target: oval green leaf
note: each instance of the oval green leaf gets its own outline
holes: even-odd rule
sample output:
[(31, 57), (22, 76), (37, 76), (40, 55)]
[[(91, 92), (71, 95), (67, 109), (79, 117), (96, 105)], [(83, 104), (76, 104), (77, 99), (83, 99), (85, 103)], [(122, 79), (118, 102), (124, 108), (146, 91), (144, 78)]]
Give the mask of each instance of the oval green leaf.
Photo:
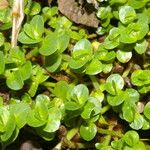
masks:
[(80, 133), (81, 137), (85, 140), (88, 141), (92, 140), (95, 136), (97, 132), (97, 128), (95, 124), (93, 123), (86, 125), (81, 125), (80, 129)]

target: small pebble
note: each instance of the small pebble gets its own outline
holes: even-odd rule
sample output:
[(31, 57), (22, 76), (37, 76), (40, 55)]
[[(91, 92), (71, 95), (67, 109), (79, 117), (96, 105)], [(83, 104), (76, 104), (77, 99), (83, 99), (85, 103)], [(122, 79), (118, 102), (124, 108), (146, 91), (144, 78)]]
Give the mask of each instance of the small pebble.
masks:
[(42, 150), (42, 148), (37, 142), (29, 140), (28, 140), (24, 142), (23, 142), (20, 147), (19, 150)]

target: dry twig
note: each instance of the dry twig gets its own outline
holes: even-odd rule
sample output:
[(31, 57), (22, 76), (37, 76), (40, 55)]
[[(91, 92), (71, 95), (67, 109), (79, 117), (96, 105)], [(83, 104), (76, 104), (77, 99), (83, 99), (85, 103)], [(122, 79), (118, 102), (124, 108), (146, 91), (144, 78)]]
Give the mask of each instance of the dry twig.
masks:
[(21, 26), (24, 16), (24, 10), (23, 12), (24, 8), (24, 0), (14, 0), (12, 14), (12, 33), (11, 46), (13, 47), (17, 46), (17, 42), (18, 36)]

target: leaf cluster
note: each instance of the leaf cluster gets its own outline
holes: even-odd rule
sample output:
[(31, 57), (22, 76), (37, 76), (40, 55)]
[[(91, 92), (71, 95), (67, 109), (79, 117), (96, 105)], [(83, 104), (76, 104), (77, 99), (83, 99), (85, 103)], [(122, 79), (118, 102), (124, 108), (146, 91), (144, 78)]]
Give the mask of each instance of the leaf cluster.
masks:
[[(149, 150), (148, 144), (143, 142), (138, 131), (142, 132), (150, 129), (150, 101), (144, 98), (149, 96), (150, 88), (150, 64), (148, 55), (150, 14), (149, 0), (116, 0), (102, 1), (98, 0), (99, 6), (96, 14), (102, 23), (91, 35), (91, 29), (73, 23), (59, 12), (59, 7), (55, 6), (43, 7), (42, 2), (24, 0), (25, 10), (24, 8), (25, 17), (18, 39), (18, 46), (11, 48), (9, 32), (12, 26), (11, 12), (12, 0), (3, 8), (0, 7), (0, 86), (0, 141), (3, 149), (7, 146), (15, 141), (18, 136), (21, 129), (27, 126), (46, 141), (61, 141), (56, 146), (61, 147), (64, 141), (68, 148), (73, 148), (77, 145), (81, 148), (89, 149), (87, 142), (94, 146), (99, 150)], [(62, 124), (68, 132), (59, 140), (57, 132)], [(3, 91), (11, 95), (8, 101), (3, 95)], [(76, 143), (72, 138), (77, 135), (80, 135)], [(122, 121), (126, 122), (126, 125), (123, 124)], [(98, 143), (93, 143), (96, 141), (101, 141)], [(119, 124), (122, 128), (118, 129)]]

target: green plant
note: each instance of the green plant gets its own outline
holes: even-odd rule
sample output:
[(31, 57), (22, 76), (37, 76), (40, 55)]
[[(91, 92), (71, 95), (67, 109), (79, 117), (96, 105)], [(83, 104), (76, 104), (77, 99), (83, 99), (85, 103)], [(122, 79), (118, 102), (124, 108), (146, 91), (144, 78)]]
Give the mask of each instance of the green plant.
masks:
[[(148, 98), (150, 90), (150, 80), (149, 41), (150, 7), (149, 9), (150, 0), (115, 0), (103, 1), (97, 0), (99, 7), (94, 12), (101, 22), (100, 26), (95, 30), (72, 22), (59, 12), (59, 6), (54, 2), (49, 6), (45, 6), (46, 2), (27, 0), (24, 1), (24, 20), (17, 38), (18, 42), (18, 46), (12, 46), (10, 40), (12, 35), (8, 33), (14, 25), (10, 15), (14, 1), (5, 1), (5, 6), (0, 6), (0, 106), (0, 137), (1, 149), (8, 149), (10, 144), (15, 144), (17, 137), (23, 132), (22, 129), (29, 128), (34, 135), (38, 136), (48, 143), (50, 149), (55, 148), (59, 150), (64, 147), (67, 149), (88, 149), (109, 150), (148, 150), (150, 147), (148, 142), (149, 138), (143, 134), (143, 130), (150, 130), (150, 103)], [(89, 1), (85, 2), (85, 6), (76, 1), (75, 5), (79, 4), (79, 9), (85, 9), (86, 5), (94, 5)], [(65, 132), (61, 135), (61, 127), (65, 127)], [(6, 95), (11, 95), (8, 99)]]

